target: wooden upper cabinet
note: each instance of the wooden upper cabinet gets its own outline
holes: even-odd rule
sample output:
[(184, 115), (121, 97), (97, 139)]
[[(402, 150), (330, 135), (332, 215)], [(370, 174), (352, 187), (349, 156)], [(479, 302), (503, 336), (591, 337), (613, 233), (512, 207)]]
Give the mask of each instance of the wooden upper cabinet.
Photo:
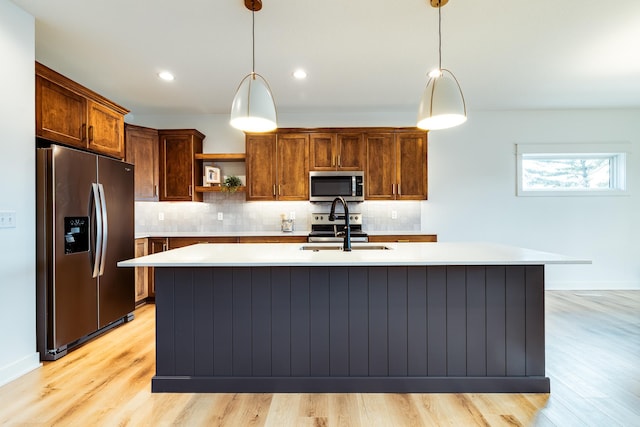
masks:
[(195, 191), (195, 186), (201, 181), (201, 171), (199, 167), (195, 167), (195, 153), (202, 153), (203, 141), (206, 136), (194, 129), (176, 129), (172, 130), (158, 130), (159, 146), (159, 175), (160, 201), (203, 201), (203, 194)]
[(247, 178), (246, 199), (256, 201), (271, 201), (276, 200), (276, 135), (274, 134), (246, 134), (246, 170)]
[(425, 200), (427, 196), (427, 133), (414, 128), (318, 128), (314, 129), (282, 128), (272, 134), (246, 134), (247, 200), (259, 201), (286, 200), (309, 200), (309, 170), (322, 171), (365, 171), (365, 200)]
[(64, 144), (121, 159), (125, 158), (124, 133), (124, 117), (128, 110), (41, 64), (36, 61), (35, 65), (36, 79), (36, 136), (54, 142)]
[(80, 148), (86, 148), (85, 138), (86, 134), (86, 98), (40, 76), (36, 76), (36, 136)]
[(374, 134), (365, 134), (366, 148), (365, 194), (365, 198), (371, 200), (395, 200), (395, 194), (396, 175), (395, 166), (395, 146), (393, 133), (378, 133)]
[(135, 165), (135, 201), (159, 201), (159, 183), (158, 179), (159, 171), (159, 149), (158, 130), (139, 126), (125, 124), (125, 131), (126, 161)]
[(337, 144), (337, 135), (334, 133), (318, 133), (309, 135), (310, 141), (309, 150), (310, 166), (310, 170), (317, 171), (329, 171), (336, 170), (336, 157), (335, 153)]
[(308, 184), (309, 166), (309, 134), (295, 134), (289, 133), (284, 135), (268, 134), (247, 134), (246, 143), (247, 200), (258, 201), (293, 200), (308, 200), (309, 196)]
[(401, 132), (370, 134), (365, 135), (367, 158), (365, 193), (368, 200), (427, 200), (427, 132)]
[(309, 200), (309, 134), (300, 134), (292, 134), (278, 135), (276, 147), (277, 157), (276, 170), (277, 168), (277, 200)]
[(426, 132), (416, 132), (412, 133), (399, 133), (395, 134), (396, 146), (396, 200), (423, 200), (427, 199), (427, 136)]
[(310, 141), (310, 170), (317, 171), (329, 171), (338, 170), (359, 171), (364, 170), (365, 156), (365, 145), (362, 133), (312, 133), (309, 135)]
[(87, 148), (92, 151), (118, 158), (125, 158), (124, 129), (124, 116), (98, 103), (89, 100), (87, 103), (88, 117), (87, 142)]

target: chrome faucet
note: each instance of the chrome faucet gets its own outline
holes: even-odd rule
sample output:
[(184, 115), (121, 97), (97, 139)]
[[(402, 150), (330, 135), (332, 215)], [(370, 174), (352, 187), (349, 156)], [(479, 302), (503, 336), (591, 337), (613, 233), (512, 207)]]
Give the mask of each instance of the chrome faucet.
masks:
[(338, 218), (335, 214), (335, 210), (337, 202), (341, 202), (344, 212), (345, 227), (344, 228), (344, 236), (343, 251), (351, 251), (351, 238), (349, 217), (349, 213), (347, 204), (345, 200), (341, 197), (336, 197), (333, 201), (331, 207), (330, 213), (328, 218), (330, 221), (334, 221)]

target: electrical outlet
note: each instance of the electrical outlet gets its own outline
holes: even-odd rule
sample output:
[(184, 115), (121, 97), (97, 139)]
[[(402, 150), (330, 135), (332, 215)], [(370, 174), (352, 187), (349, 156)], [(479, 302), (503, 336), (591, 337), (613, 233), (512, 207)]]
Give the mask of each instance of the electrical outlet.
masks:
[(396, 219), (398, 218), (397, 211), (393, 210), (391, 212), (391, 217), (392, 219)]
[(217, 215), (217, 219), (220, 221), (224, 220), (223, 219), (223, 212), (218, 212)]
[(296, 215), (295, 211), (291, 211), (289, 215), (289, 219), (294, 220), (295, 220), (295, 217)]
[(0, 228), (15, 228), (16, 226), (16, 212), (14, 211), (0, 211)]
[(158, 220), (160, 221), (164, 221), (165, 217), (164, 219), (164, 214), (163, 212), (159, 212), (158, 216)]

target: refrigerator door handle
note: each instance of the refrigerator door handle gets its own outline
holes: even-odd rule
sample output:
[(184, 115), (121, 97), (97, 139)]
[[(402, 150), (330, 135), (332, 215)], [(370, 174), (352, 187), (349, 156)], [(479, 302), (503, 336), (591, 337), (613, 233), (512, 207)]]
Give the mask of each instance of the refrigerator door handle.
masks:
[(95, 209), (96, 225), (96, 233), (94, 251), (94, 263), (92, 273), (92, 277), (95, 278), (99, 276), (99, 270), (100, 260), (102, 256), (103, 238), (103, 233), (102, 229), (103, 225), (102, 213), (100, 197), (98, 185), (97, 183), (92, 183), (93, 200)]
[(102, 184), (98, 184), (100, 197), (101, 201), (102, 215), (102, 247), (100, 261), (99, 276), (103, 275), (104, 272), (107, 248), (108, 236), (108, 220), (107, 213), (106, 198), (104, 188)]

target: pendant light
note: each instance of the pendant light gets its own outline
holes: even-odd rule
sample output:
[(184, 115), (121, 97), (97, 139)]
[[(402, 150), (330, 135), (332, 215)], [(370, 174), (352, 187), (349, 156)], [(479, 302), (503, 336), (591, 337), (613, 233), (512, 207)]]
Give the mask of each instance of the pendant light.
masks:
[(432, 130), (449, 128), (462, 124), (467, 120), (465, 100), (458, 82), (452, 72), (447, 69), (442, 68), (442, 48), (441, 25), (441, 7), (446, 4), (449, 0), (430, 0), (432, 6), (438, 8), (438, 20), (439, 58), (438, 69), (429, 73), (430, 78), (425, 89), (419, 106), (417, 127), (426, 130)]
[(255, 72), (255, 12), (261, 10), (262, 6), (262, 0), (244, 0), (244, 4), (252, 13), (252, 69), (251, 73), (245, 76), (241, 82), (234, 97), (231, 109), (230, 122), (231, 126), (246, 132), (267, 132), (277, 129), (277, 121), (275, 105), (270, 88), (266, 80), (259, 74)]

